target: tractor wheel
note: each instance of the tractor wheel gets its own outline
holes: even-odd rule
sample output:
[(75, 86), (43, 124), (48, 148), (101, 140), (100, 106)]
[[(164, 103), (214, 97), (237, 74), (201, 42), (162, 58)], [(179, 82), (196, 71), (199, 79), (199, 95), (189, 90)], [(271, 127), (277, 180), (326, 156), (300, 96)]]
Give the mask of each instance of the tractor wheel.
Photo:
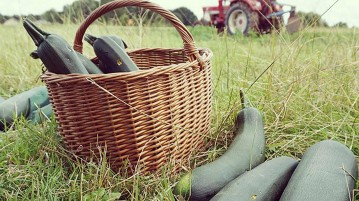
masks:
[(277, 17), (272, 20), (272, 24), (274, 28), (275, 29), (279, 31), (284, 24), (284, 20), (282, 16), (278, 17)]
[(259, 28), (258, 27), (259, 18), (257, 12), (253, 12), (246, 4), (242, 3), (237, 3), (232, 5), (226, 14), (225, 23), (228, 33), (232, 35), (238, 33), (242, 33), (242, 34), (247, 36), (249, 32), (249, 30), (253, 29), (253, 30), (258, 32)]

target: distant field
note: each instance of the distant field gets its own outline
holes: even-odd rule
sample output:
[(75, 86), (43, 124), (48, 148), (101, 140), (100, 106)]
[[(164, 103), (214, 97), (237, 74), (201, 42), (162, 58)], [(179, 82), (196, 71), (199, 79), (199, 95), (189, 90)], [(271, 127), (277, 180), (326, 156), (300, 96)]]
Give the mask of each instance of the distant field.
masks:
[[(205, 27), (189, 28), (195, 39), (197, 46), (210, 48), (214, 52), (213, 65), (213, 113), (212, 132), (208, 139), (207, 149), (198, 160), (198, 163), (205, 163), (221, 155), (231, 142), (234, 117), (240, 109), (239, 89), (244, 89), (254, 107), (259, 108), (264, 115), (267, 145), (266, 156), (269, 159), (283, 155), (300, 158), (307, 148), (320, 140), (331, 139), (342, 142), (353, 151), (355, 155), (359, 154), (359, 29), (311, 29), (291, 35), (284, 33), (259, 36), (253, 35), (249, 37), (218, 35), (214, 29)], [(48, 122), (44, 125), (32, 126), (20, 120), (17, 131), (11, 131), (6, 134), (0, 134), (0, 200), (14, 199), (63, 200), (96, 200), (106, 200), (121, 195), (126, 200), (174, 200), (170, 190), (181, 175), (169, 175), (165, 174), (161, 177), (137, 177), (125, 178), (108, 170), (108, 168), (90, 163), (86, 164), (72, 163), (57, 132), (54, 122)], [(43, 84), (39, 78), (42, 69), (40, 60), (34, 60), (28, 55), (36, 47), (20, 24), (19, 26), (0, 26), (0, 49), (0, 96), (7, 98), (15, 94)], [(115, 34), (124, 38), (130, 48), (153, 47), (182, 47), (181, 39), (174, 29), (163, 27), (159, 28), (153, 27), (149, 28), (105, 26), (98, 24), (90, 28), (89, 33), (96, 35)], [(72, 44), (77, 25), (50, 25), (41, 27), (50, 32), (57, 33), (64, 37)], [(90, 48), (86, 43), (85, 54), (94, 56)], [(254, 85), (253, 82), (270, 66)]]

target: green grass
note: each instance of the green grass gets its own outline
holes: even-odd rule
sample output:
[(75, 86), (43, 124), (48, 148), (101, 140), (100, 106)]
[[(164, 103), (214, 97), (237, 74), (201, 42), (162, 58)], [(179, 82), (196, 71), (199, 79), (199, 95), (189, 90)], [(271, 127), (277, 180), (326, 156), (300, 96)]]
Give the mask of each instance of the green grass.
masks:
[[(217, 35), (216, 30), (203, 27), (189, 28), (195, 39), (197, 46), (210, 48), (214, 52), (213, 65), (213, 109), (212, 134), (208, 136), (206, 150), (195, 158), (197, 164), (207, 163), (222, 154), (231, 142), (234, 117), (240, 109), (239, 89), (243, 89), (251, 101), (252, 105), (262, 111), (265, 122), (267, 148), (266, 153), (267, 159), (285, 155), (300, 158), (307, 148), (316, 142), (327, 139), (340, 141), (352, 150), (357, 157), (359, 153), (359, 36), (359, 29), (311, 29), (292, 35), (283, 33), (249, 37)], [(174, 200), (171, 190), (181, 175), (172, 175), (164, 170), (162, 175), (139, 176), (125, 177), (111, 171), (103, 160), (95, 159), (91, 162), (84, 162), (69, 153), (56, 129), (55, 120), (34, 126), (20, 119), (16, 124), (17, 129), (0, 135), (0, 200), (109, 200), (120, 197), (129, 200)], [(39, 78), (41, 74), (41, 62), (30, 58), (29, 54), (35, 47), (23, 28), (19, 25), (14, 27), (0, 26), (0, 34), (3, 38), (0, 42), (0, 96), (8, 97), (42, 84)], [(144, 28), (141, 33), (138, 27), (119, 27), (99, 25), (92, 26), (89, 32), (96, 35), (103, 34), (119, 34), (131, 48), (152, 47), (182, 47), (182, 41), (174, 29), (162, 28)], [(49, 31), (58, 33), (72, 43), (77, 25), (52, 25), (42, 27)], [(85, 54), (93, 55), (89, 46), (85, 45)]]

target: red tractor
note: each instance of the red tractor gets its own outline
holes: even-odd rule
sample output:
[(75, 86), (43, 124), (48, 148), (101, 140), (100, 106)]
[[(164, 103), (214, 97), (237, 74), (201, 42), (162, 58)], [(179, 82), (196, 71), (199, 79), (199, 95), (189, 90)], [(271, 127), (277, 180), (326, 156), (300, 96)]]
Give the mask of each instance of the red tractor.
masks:
[[(290, 5), (280, 4), (274, 0), (218, 0), (218, 6), (210, 7), (203, 7), (203, 11), (204, 15), (201, 21), (204, 24), (214, 25), (219, 31), (223, 31), (226, 27), (229, 34), (241, 33), (245, 35), (248, 35), (250, 29), (258, 33), (268, 33), (275, 29), (279, 29), (283, 23), (283, 14), (290, 13), (290, 16), (288, 20), (287, 27), (288, 32), (292, 33), (298, 30), (300, 25), (300, 21), (295, 12), (295, 7)], [(283, 11), (283, 6), (289, 6), (291, 9), (287, 11)]]

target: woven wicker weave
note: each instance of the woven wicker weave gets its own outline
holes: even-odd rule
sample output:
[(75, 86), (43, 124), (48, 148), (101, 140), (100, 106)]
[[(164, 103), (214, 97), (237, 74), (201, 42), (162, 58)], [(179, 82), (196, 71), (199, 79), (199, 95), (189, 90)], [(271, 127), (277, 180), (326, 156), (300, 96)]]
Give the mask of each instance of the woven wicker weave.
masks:
[(82, 52), (82, 38), (89, 25), (103, 14), (114, 9), (126, 6), (135, 6), (149, 9), (158, 13), (171, 22), (182, 38), (184, 43), (184, 49), (140, 49), (129, 52), (130, 56), (141, 70), (136, 72), (90, 75), (71, 74), (63, 75), (48, 72), (42, 75), (42, 80), (46, 83), (60, 133), (69, 149), (80, 157), (98, 156), (100, 149), (106, 148), (106, 154), (112, 166), (116, 169), (123, 167), (123, 161), (130, 162), (130, 169), (140, 166), (142, 171), (149, 172), (158, 171), (163, 165), (171, 163), (178, 171), (179, 167), (188, 167), (189, 158), (203, 145), (203, 137), (210, 132), (211, 110), (211, 62), (212, 52), (207, 49), (196, 49), (192, 36), (181, 22), (171, 13), (155, 4), (140, 0), (124, 0), (111, 2), (100, 7), (87, 17), (78, 30), (75, 38), (74, 47), (77, 51)]

